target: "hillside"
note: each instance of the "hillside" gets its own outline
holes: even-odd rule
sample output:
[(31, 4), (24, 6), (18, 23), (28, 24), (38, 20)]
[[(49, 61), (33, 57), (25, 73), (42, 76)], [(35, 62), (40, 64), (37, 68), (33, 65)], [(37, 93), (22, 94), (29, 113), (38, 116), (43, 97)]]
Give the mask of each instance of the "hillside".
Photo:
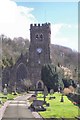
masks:
[(78, 68), (78, 52), (74, 51), (71, 49), (70, 48), (58, 45), (56, 45), (52, 44), (51, 47), (51, 58), (53, 63), (57, 64), (58, 62), (62, 65), (68, 67), (72, 67), (73, 69), (73, 66), (75, 70), (77, 66)]
[[(2, 37), (2, 58), (4, 62), (2, 63), (4, 64), (6, 60), (7, 61), (12, 60), (13, 62), (14, 65), (15, 63), (19, 57), (21, 53), (25, 54), (27, 52), (28, 54), (29, 45), (29, 41), (28, 39), (24, 39), (21, 37), (15, 38), (12, 40), (3, 35), (3, 36), (0, 37), (1, 39)], [(59, 63), (64, 66), (69, 68), (70, 69), (75, 73), (73, 74), (77, 73), (78, 67), (78, 61), (80, 61), (80, 53), (77, 52), (72, 50), (72, 49), (62, 46), (58, 45), (51, 44), (51, 50), (50, 48), (51, 52), (51, 59), (53, 63), (57, 65)], [(1, 49), (0, 51), (1, 53)], [(4, 66), (6, 65), (2, 65)]]
[(27, 39), (23, 39), (22, 37), (16, 38), (15, 37), (12, 41), (10, 38), (4, 37), (2, 40), (2, 59), (11, 59), (12, 58), (14, 63), (15, 65), (15, 63), (19, 57), (21, 53), (26, 54), (24, 53), (28, 52), (29, 44), (29, 40)]

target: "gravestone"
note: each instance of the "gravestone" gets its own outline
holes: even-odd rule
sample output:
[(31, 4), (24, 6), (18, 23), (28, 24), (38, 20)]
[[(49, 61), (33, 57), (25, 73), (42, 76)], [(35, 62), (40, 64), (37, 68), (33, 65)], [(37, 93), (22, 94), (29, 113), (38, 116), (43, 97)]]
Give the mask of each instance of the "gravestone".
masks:
[(60, 102), (64, 102), (63, 96), (62, 94)]
[[(0, 76), (0, 93), (2, 90), (2, 78)], [(0, 72), (0, 74), (1, 74), (1, 73)]]
[(52, 88), (50, 91), (51, 96), (54, 92), (54, 90)]
[(42, 100), (34, 100), (33, 103), (34, 106), (42, 106), (44, 103), (44, 101)]
[[(52, 95), (53, 95), (54, 91), (52, 88), (50, 91), (50, 95)], [(52, 96), (50, 96), (49, 99), (49, 100), (54, 99), (56, 98)]]
[(44, 101), (40, 100), (34, 100), (30, 107), (32, 109), (35, 111), (45, 111), (47, 109), (43, 107)]
[(60, 94), (60, 86), (58, 86), (58, 91)]
[(0, 98), (0, 104), (2, 104), (2, 100)]
[(13, 88), (14, 93), (12, 94), (17, 95), (16, 87), (17, 89), (16, 81)]
[(48, 95), (48, 91), (46, 85), (44, 88), (43, 94), (46, 96)]
[(46, 101), (45, 101), (47, 94), (48, 96), (48, 91), (46, 86), (45, 85), (43, 93), (44, 95), (44, 103), (46, 103)]
[(7, 85), (6, 83), (3, 91), (4, 95), (5, 95), (9, 94), (7, 92)]

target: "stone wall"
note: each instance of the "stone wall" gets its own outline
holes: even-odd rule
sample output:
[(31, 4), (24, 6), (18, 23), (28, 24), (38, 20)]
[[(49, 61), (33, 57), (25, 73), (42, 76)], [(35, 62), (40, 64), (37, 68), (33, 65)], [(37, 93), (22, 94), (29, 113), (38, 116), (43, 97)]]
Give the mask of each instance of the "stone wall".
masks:
[[(11, 86), (13, 88), (16, 82), (16, 85), (21, 87), (21, 81), (22, 83), (23, 79), (27, 79), (32, 81), (33, 86), (39, 85), (36, 83), (41, 80), (41, 69), (43, 65), (51, 62), (50, 57), (50, 46), (51, 32), (50, 23), (46, 23), (41, 25), (39, 24), (33, 24), (35, 25), (31, 24), (30, 27), (30, 42), (29, 53), (29, 57), (28, 59), (25, 53), (25, 55), (21, 54), (14, 66), (10, 67), (6, 67), (3, 71), (3, 79), (2, 77), (3, 83), (3, 87), (7, 80), (8, 87), (9, 86)], [(38, 84), (43, 86), (42, 80), (41, 83), (39, 82), (40, 83)]]

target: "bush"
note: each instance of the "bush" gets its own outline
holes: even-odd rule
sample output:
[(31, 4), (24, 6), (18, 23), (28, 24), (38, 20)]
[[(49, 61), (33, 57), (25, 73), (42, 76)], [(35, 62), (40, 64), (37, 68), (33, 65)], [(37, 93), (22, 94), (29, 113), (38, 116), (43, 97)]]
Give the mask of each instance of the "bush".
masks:
[(75, 90), (73, 86), (69, 86), (69, 88), (73, 94), (75, 91)]
[(68, 88), (64, 88), (63, 92), (64, 94), (65, 95), (69, 95), (67, 94), (72, 93), (70, 89)]

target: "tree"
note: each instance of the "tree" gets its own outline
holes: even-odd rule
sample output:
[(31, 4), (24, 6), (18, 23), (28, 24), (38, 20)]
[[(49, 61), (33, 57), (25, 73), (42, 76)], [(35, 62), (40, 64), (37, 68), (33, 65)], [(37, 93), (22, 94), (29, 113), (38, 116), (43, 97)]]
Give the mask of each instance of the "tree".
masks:
[(56, 71), (58, 75), (58, 89), (59, 91), (63, 90), (64, 86), (64, 84), (62, 80), (64, 76), (64, 72), (59, 63), (58, 62), (58, 66), (56, 66)]
[(80, 95), (80, 85), (78, 85), (76, 89), (76, 93)]
[(62, 80), (64, 84), (64, 87), (67, 88), (72, 84), (71, 80), (66, 79), (68, 78), (63, 78)]
[(52, 88), (53, 88), (53, 86), (51, 82), (53, 74), (52, 76), (52, 72), (51, 69), (49, 65), (45, 65), (42, 67), (41, 74), (41, 78), (43, 82), (45, 85), (46, 87), (47, 85), (48, 91)]
[(14, 62), (13, 64), (13, 60), (12, 56), (9, 60), (10, 67), (11, 66), (13, 66)]
[(32, 84), (30, 80), (28, 80), (24, 79), (22, 82), (23, 86), (25, 86), (27, 91), (27, 93)]
[(57, 72), (57, 67), (55, 65), (51, 64), (47, 64), (43, 66), (41, 72), (41, 78), (44, 84), (47, 86), (49, 92), (51, 90), (49, 89), (54, 89), (54, 91), (57, 91), (58, 90), (58, 86), (60, 86), (63, 90), (64, 85), (61, 78), (59, 81), (59, 76), (60, 78), (58, 71)]

